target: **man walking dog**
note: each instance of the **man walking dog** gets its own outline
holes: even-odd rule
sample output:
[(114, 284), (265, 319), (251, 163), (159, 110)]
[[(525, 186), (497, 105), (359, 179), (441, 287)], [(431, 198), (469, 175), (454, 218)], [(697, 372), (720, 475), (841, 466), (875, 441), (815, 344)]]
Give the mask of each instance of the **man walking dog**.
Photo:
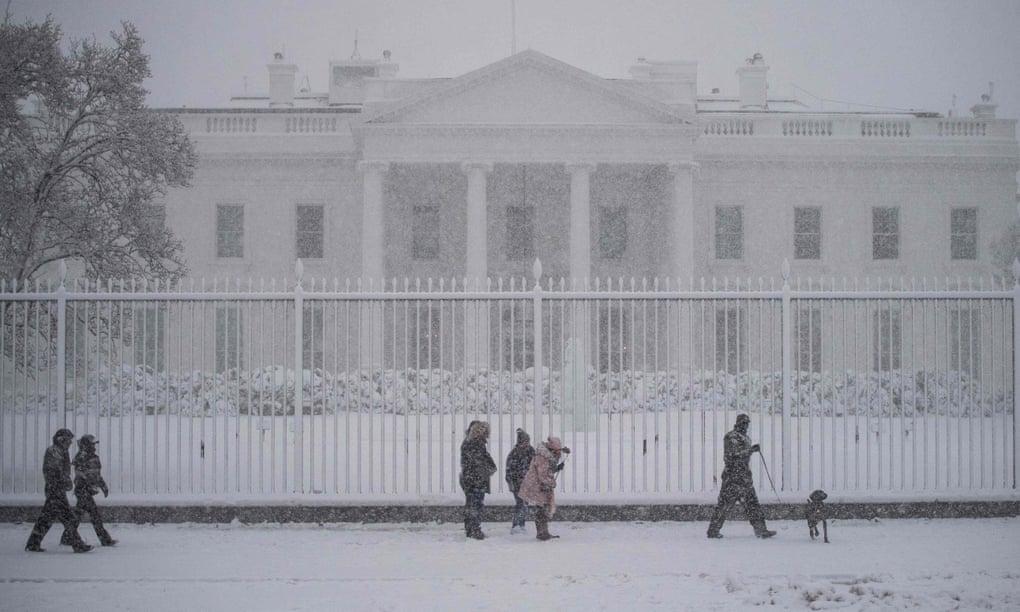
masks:
[(722, 473), (722, 483), (718, 500), (707, 533), (708, 538), (722, 538), (721, 530), (728, 512), (738, 501), (742, 503), (757, 538), (771, 538), (777, 533), (767, 529), (763, 513), (754, 489), (752, 475), (749, 465), (750, 455), (761, 450), (758, 444), (752, 445), (747, 433), (750, 422), (749, 416), (743, 413), (738, 415), (733, 429), (724, 436), (724, 469)]

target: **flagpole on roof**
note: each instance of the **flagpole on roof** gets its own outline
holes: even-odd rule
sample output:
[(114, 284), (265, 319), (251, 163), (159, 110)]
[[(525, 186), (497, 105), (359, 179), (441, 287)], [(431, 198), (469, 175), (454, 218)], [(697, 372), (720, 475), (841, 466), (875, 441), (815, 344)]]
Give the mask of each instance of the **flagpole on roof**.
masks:
[(517, 51), (516, 42), (516, 0), (511, 0), (511, 7), (512, 29), (512, 36), (511, 55), (515, 55)]

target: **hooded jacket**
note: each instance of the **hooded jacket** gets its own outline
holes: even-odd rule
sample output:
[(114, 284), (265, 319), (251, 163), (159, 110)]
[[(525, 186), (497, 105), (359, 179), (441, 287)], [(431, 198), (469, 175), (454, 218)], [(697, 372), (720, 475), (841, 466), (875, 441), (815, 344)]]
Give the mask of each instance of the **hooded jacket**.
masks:
[(467, 435), (461, 446), (460, 468), (461, 466), (460, 483), (463, 492), (490, 492), (490, 478), (497, 470), (496, 464), (486, 448), (486, 443), (489, 429), (487, 424), (483, 422), (473, 422), (469, 428)]
[(529, 504), (545, 506), (550, 517), (554, 514), (556, 509), (555, 498), (556, 474), (562, 466), (557, 461), (546, 442), (541, 442), (535, 448), (535, 453), (520, 488), (518, 495)]

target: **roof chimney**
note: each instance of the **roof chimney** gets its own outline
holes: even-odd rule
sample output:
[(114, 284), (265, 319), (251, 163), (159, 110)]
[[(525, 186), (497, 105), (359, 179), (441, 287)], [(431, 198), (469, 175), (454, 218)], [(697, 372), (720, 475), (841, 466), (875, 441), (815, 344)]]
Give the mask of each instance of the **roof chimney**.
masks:
[(981, 95), (981, 103), (972, 106), (970, 110), (975, 118), (984, 119), (994, 119), (996, 115), (997, 104), (992, 104), (992, 98), (994, 87), (994, 83), (990, 82), (988, 93)]
[(739, 78), (740, 109), (767, 109), (767, 82), (766, 75), (769, 67), (765, 64), (761, 53), (756, 53), (746, 60), (746, 65), (737, 69), (737, 74)]
[(297, 69), (296, 65), (283, 63), (284, 58), (282, 53), (276, 51), (273, 63), (267, 64), (270, 84), (269, 88), (270, 108), (281, 108), (293, 107), (294, 96), (295, 76)]

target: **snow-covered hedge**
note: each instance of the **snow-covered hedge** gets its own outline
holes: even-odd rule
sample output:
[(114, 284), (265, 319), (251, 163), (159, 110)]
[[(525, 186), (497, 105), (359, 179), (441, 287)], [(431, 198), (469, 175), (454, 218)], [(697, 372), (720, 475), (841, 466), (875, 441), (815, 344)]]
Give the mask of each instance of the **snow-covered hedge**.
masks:
[[(407, 414), (519, 412), (534, 405), (534, 372), (530, 369), (523, 372), (373, 369), (335, 374), (317, 370), (302, 373), (305, 414), (340, 411)], [(250, 371), (164, 373), (126, 365), (118, 370), (93, 372), (85, 392), (71, 408), (106, 415), (137, 413), (158, 414), (293, 414), (296, 373), (278, 366)], [(797, 373), (791, 384), (794, 416), (860, 414), (879, 416), (922, 414), (988, 415), (1012, 410), (1012, 393), (997, 384), (994, 395), (965, 373), (920, 371), (852, 372)], [(683, 410), (735, 410), (774, 413), (782, 411), (782, 374), (754, 371), (737, 374), (718, 372), (653, 372), (632, 371), (599, 373), (589, 368), (585, 385), (589, 402), (601, 413)], [(542, 371), (541, 391), (545, 410), (563, 411), (565, 390), (560, 371)], [(27, 384), (15, 395), (7, 391), (3, 399), (21, 411), (55, 406), (47, 392), (26, 393)]]

